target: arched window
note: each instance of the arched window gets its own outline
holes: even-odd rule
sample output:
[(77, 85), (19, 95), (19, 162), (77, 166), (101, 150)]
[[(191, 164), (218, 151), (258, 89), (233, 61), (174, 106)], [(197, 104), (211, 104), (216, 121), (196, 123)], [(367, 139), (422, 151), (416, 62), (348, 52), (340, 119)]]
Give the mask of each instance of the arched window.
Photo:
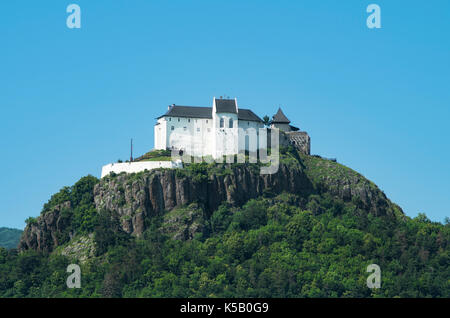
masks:
[(233, 120), (231, 117), (229, 120), (229, 128), (233, 128)]
[(221, 118), (220, 121), (220, 128), (223, 128), (224, 126), (224, 118)]

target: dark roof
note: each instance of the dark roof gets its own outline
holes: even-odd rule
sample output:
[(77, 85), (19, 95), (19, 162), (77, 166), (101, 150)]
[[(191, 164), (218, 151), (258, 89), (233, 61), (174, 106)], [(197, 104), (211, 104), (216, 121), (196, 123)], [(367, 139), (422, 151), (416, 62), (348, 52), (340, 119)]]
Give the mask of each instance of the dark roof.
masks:
[(272, 123), (285, 123), (289, 124), (290, 122), (290, 121), (284, 114), (281, 109), (282, 108), (279, 108), (276, 114), (273, 116)]
[(239, 109), (238, 112), (238, 118), (239, 120), (254, 121), (262, 122), (262, 120), (254, 113), (251, 110), (247, 109)]
[(181, 106), (173, 105), (175, 106), (170, 106), (170, 109), (163, 115), (157, 118), (158, 119), (162, 117), (168, 116), (173, 117), (180, 117), (201, 118), (205, 118), (212, 119), (212, 108), (210, 107), (187, 106)]
[(289, 125), (292, 131), (298, 131), (301, 130), (297, 127), (290, 125)]
[[(175, 105), (170, 107), (170, 109), (163, 115), (158, 117), (157, 119), (167, 116), (174, 117), (201, 118), (212, 119), (212, 107), (185, 106), (179, 106)], [(238, 120), (254, 121), (263, 122), (255, 113), (248, 109), (238, 109)]]
[(216, 105), (216, 112), (219, 113), (236, 113), (236, 101), (233, 99), (215, 99)]

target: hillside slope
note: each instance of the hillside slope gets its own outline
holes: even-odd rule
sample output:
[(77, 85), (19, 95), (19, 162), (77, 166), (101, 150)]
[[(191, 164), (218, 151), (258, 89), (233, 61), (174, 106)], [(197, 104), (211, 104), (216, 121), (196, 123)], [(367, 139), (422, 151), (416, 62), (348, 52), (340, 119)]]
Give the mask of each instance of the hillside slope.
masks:
[[(198, 204), (208, 218), (223, 202), (227, 202), (232, 206), (241, 206), (251, 199), (286, 192), (299, 195), (305, 202), (313, 194), (319, 195), (327, 193), (346, 202), (358, 201), (360, 208), (375, 215), (395, 214), (402, 215), (401, 209), (389, 201), (384, 194), (373, 183), (354, 171), (337, 163), (316, 157), (303, 155), (293, 150), (285, 150), (282, 154), (281, 164), (276, 174), (259, 174), (259, 166), (255, 164), (192, 164), (183, 169), (161, 169), (135, 174), (113, 174), (99, 181), (92, 177), (84, 177), (74, 187), (73, 192), (67, 187), (57, 194), (46, 204), (40, 217), (30, 223), (26, 228), (20, 244), (20, 249), (36, 249), (42, 251), (52, 251), (54, 247), (66, 242), (77, 233), (71, 218), (79, 216), (84, 218), (91, 217), (97, 211), (107, 210), (112, 211), (117, 215), (125, 232), (139, 236), (145, 231), (147, 222), (153, 217), (163, 215), (168, 211), (194, 203)], [(86, 220), (76, 220), (75, 227), (87, 226)], [(90, 212), (75, 211), (81, 209)]]
[(19, 241), (22, 234), (21, 230), (2, 227), (1, 229), (0, 227), (0, 247), (3, 247), (8, 249), (15, 248), (18, 246)]
[[(38, 218), (30, 218), (19, 245), (21, 253), (0, 251), (0, 296), (91, 297), (377, 297), (450, 297), (449, 246), (450, 226), (431, 222), (423, 215), (411, 220), (374, 184), (356, 172), (335, 162), (317, 157), (302, 155), (293, 149), (282, 149), (281, 167), (274, 175), (260, 175), (258, 164), (191, 164), (180, 170), (163, 169), (135, 174), (111, 175), (100, 180), (90, 176), (83, 178), (73, 186), (64, 188), (49, 200)], [(70, 290), (65, 287), (65, 266), (72, 262), (82, 265), (83, 289)], [(382, 271), (382, 289), (369, 289), (366, 285), (368, 264), (378, 264)]]

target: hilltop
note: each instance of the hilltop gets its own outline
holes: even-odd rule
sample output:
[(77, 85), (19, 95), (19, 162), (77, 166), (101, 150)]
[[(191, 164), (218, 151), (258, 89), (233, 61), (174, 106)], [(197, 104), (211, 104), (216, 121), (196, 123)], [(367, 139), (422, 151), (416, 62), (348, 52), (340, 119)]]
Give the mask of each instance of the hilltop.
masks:
[[(159, 169), (132, 174), (110, 175), (100, 180), (90, 175), (52, 196), (39, 217), (29, 218), (19, 246), (21, 253), (0, 251), (0, 296), (91, 297), (358, 297), (449, 297), (449, 225), (432, 222), (424, 215), (411, 219), (373, 183), (351, 169), (331, 160), (307, 155), (290, 147), (282, 148), (279, 171), (272, 175), (259, 175), (260, 164), (188, 164), (182, 169)], [(82, 266), (84, 288), (71, 291), (65, 287), (65, 266), (74, 261)], [(382, 269), (382, 289), (369, 289), (366, 285), (366, 266), (375, 263)]]

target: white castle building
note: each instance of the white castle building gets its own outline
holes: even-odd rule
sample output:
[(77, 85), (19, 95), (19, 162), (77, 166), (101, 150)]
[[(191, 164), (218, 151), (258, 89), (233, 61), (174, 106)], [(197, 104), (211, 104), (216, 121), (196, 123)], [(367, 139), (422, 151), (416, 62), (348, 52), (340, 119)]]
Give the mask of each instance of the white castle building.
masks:
[(233, 155), (248, 152), (250, 162), (256, 162), (256, 153), (261, 150), (271, 148), (273, 154), (278, 153), (278, 146), (287, 146), (292, 145), (305, 154), (310, 154), (310, 138), (307, 133), (291, 125), (289, 119), (285, 116), (280, 108), (270, 122), (270, 127), (266, 127), (262, 119), (249, 109), (239, 107), (236, 99), (213, 98), (212, 107), (184, 106), (172, 105), (168, 107), (168, 111), (157, 119), (154, 129), (154, 150), (173, 150), (178, 156), (169, 161), (159, 161), (131, 160), (124, 163), (111, 163), (102, 167), (101, 178), (113, 173), (133, 173), (160, 168), (182, 168), (183, 164), (178, 155), (182, 153), (190, 156), (199, 157), (209, 156), (220, 161), (222, 156)]
[[(255, 152), (259, 149), (267, 147), (267, 130), (262, 120), (252, 110), (238, 107), (237, 99), (213, 99), (212, 107), (183, 106), (171, 105), (165, 114), (157, 118), (157, 122), (154, 128), (154, 141), (155, 149), (180, 150), (184, 153), (194, 156), (210, 156), (217, 158), (226, 155), (232, 155), (244, 151)], [(272, 126), (285, 131), (299, 130), (289, 125), (289, 121), (279, 108), (278, 113), (273, 117)]]

